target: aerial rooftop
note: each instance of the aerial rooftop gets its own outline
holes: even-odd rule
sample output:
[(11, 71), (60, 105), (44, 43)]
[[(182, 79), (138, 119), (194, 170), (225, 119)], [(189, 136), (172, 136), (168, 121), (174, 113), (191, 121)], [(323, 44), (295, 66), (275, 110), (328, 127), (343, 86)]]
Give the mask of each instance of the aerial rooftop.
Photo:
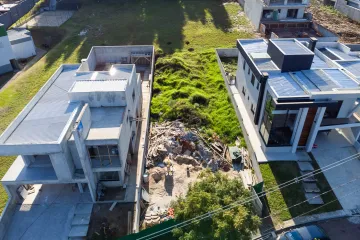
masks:
[[(43, 86), (43, 91), (39, 91), (36, 96), (40, 99), (32, 106), (30, 104), (26, 106), (24, 111), (29, 110), (29, 112), (26, 116), (16, 127), (13, 131), (9, 130), (5, 131), (0, 137), (0, 143), (7, 144), (33, 144), (54, 143), (58, 142), (68, 122), (75, 116), (83, 96), (75, 96), (79, 93), (86, 94), (86, 98), (90, 98), (89, 93), (98, 93), (121, 92), (125, 91), (127, 84), (132, 72), (135, 68), (134, 64), (117, 65), (112, 67), (109, 72), (98, 71), (86, 72), (78, 72), (80, 64), (75, 64), (71, 65), (62, 65), (48, 82)], [(89, 133), (89, 137), (93, 139), (97, 138), (99, 129), (105, 130), (112, 136), (108, 137), (116, 139), (119, 135), (119, 128), (121, 124), (124, 111), (124, 107), (117, 104), (114, 106), (99, 108), (91, 108), (92, 118), (92, 128)], [(71, 94), (75, 95), (74, 99)]]
[[(307, 46), (308, 42), (300, 42), (294, 39), (278, 39), (272, 40), (268, 43), (262, 39), (257, 39), (253, 40), (237, 40), (239, 44), (260, 72), (267, 72), (269, 75), (268, 82), (273, 91), (279, 98), (284, 97), (308, 97), (315, 92), (325, 92), (338, 90), (355, 89), (359, 89), (360, 73), (360, 51), (353, 51), (345, 45), (337, 43), (318, 43), (318, 47), (312, 52)], [(284, 65), (288, 64), (303, 65), (301, 69), (292, 71), (285, 68), (292, 68)], [(309, 66), (304, 65), (304, 61), (299, 58), (306, 56), (310, 64)], [(293, 58), (287, 60), (286, 57)]]

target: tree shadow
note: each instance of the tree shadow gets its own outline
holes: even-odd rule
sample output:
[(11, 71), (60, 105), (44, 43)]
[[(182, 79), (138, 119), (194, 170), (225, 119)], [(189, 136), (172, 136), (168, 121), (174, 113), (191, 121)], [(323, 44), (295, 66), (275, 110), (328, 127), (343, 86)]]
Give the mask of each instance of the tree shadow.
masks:
[[(163, 50), (164, 53), (171, 53), (184, 48), (184, 27), (187, 21), (199, 21), (204, 24), (211, 20), (215, 26), (223, 31), (227, 31), (231, 26), (231, 22), (224, 6), (220, 0), (211, 0), (207, 1), (199, 0), (176, 0), (172, 1), (164, 0), (138, 0), (132, 1), (118, 0), (98, 1), (87, 1), (78, 12), (76, 12), (70, 20), (59, 28), (68, 32), (68, 37), (50, 51), (46, 58), (46, 68), (51, 67), (61, 57), (64, 63), (78, 63), (81, 59), (86, 57), (92, 46), (131, 45), (156, 45)], [(87, 31), (83, 36), (79, 36), (80, 31)], [(74, 52), (76, 52), (77, 58), (72, 57)]]

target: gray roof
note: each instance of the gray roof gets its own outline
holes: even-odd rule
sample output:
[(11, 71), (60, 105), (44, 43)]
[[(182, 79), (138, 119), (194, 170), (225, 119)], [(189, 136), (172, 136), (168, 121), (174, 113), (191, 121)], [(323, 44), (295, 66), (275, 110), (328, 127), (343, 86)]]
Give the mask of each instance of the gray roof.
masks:
[(16, 128), (10, 136), (6, 139), (5, 144), (32, 143), (32, 144), (56, 142), (73, 112), (79, 103), (69, 103), (68, 92), (67, 92), (75, 80), (73, 77), (79, 65), (74, 65), (70, 66), (66, 66), (47, 91), (43, 95), (35, 106), (31, 110), (25, 118)]
[(301, 85), (297, 84), (295, 80), (291, 77), (289, 73), (273, 72), (269, 72), (269, 77), (268, 82), (271, 87), (277, 95), (279, 97), (301, 96), (305, 96), (308, 94), (299, 86)]
[(337, 63), (343, 67), (357, 78), (360, 78), (360, 60), (358, 61), (337, 61)]
[(311, 51), (301, 43), (293, 39), (285, 39), (287, 40), (281, 39), (274, 39), (270, 41), (272, 41), (285, 55), (296, 55), (309, 54), (313, 54), (313, 52)]
[(14, 28), (12, 29), (7, 31), (8, 36), (10, 41), (12, 45), (17, 44), (23, 42), (29, 41), (32, 39), (30, 31), (24, 28)]

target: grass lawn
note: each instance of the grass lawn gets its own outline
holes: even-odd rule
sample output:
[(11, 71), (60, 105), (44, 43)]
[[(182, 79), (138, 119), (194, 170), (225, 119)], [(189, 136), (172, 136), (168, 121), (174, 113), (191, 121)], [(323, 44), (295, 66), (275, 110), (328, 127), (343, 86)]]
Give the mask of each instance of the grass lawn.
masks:
[[(236, 135), (240, 134), (235, 114), (228, 98), (221, 74), (216, 62), (214, 47), (234, 47), (236, 38), (249, 38), (253, 36), (253, 31), (248, 21), (237, 3), (224, 4), (218, 0), (184, 0), (173, 1), (157, 0), (147, 1), (143, 0), (127, 1), (110, 0), (102, 1), (89, 0), (84, 2), (81, 9), (67, 22), (58, 30), (65, 33), (64, 39), (47, 53), (41, 60), (8, 85), (8, 87), (0, 92), (0, 132), (3, 131), (62, 63), (79, 63), (82, 58), (86, 58), (91, 46), (100, 45), (155, 44), (158, 56), (154, 88), (155, 94), (152, 104), (152, 116), (159, 119), (174, 118), (176, 113), (185, 120), (206, 124), (206, 129), (209, 134), (214, 131), (228, 141), (233, 141)], [(0, 172), (1, 178), (13, 161), (15, 157), (0, 157)], [(6, 200), (6, 192), (0, 187), (0, 210), (4, 207)], [(79, 31), (88, 30), (86, 36), (79, 36)]]
[[(279, 212), (281, 213), (274, 215), (275, 223), (288, 220), (318, 207), (317, 205), (311, 205), (307, 203), (304, 203), (290, 209), (287, 208), (305, 200), (304, 192), (301, 183), (296, 183), (267, 195), (267, 198), (271, 213), (274, 214)], [(296, 162), (284, 162), (273, 162), (265, 164), (260, 164), (260, 168), (265, 184), (265, 190), (275, 187), (280, 184), (288, 181), (300, 176), (300, 172)], [(308, 214), (313, 214), (338, 210), (342, 209), (339, 202), (336, 201)], [(331, 189), (324, 175), (321, 173), (315, 176), (318, 181), (317, 184), (322, 193), (330, 190)], [(330, 192), (321, 196), (325, 204), (337, 198), (333, 192)], [(319, 169), (318, 165), (313, 161), (314, 170)]]

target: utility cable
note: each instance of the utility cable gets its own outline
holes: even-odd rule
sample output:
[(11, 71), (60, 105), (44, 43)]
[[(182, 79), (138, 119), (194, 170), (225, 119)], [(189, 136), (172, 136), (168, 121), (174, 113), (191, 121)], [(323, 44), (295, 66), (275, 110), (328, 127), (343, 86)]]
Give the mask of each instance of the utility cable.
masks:
[[(308, 214), (319, 209), (328, 205), (343, 198), (348, 197), (348, 196), (353, 194), (358, 193), (360, 192), (360, 189), (355, 190), (357, 191), (353, 191), (347, 194), (333, 200), (329, 202), (318, 207), (306, 212), (299, 215), (293, 218), (292, 220), (296, 219), (300, 217)], [(254, 239), (261, 239), (262, 237), (270, 235), (270, 233), (268, 234), (264, 234)], [(275, 230), (277, 230), (273, 227), (272, 227), (268, 229), (263, 232), (267, 232)]]
[[(190, 221), (190, 225), (195, 221), (199, 221), (212, 216), (214, 214), (225, 210), (229, 210), (235, 207), (249, 202), (256, 198), (252, 196), (245, 199), (240, 200), (226, 206), (198, 216), (175, 225), (158, 231), (140, 238), (137, 240), (146, 239), (152, 239), (172, 231), (172, 229), (187, 226)], [(262, 197), (270, 194), (270, 193), (274, 192), (298, 182), (310, 176), (314, 176), (322, 172), (324, 172), (339, 166), (345, 163), (353, 160), (359, 157), (360, 153), (358, 153), (353, 155), (333, 163), (326, 166), (322, 169), (318, 169), (307, 173), (301, 176), (288, 181), (277, 186), (269, 189), (268, 191), (263, 191), (258, 194), (259, 197)], [(163, 234), (155, 235), (161, 232), (165, 232)], [(171, 229), (169, 232), (165, 230)], [(156, 235), (153, 237), (150, 236)], [(150, 237), (152, 238), (146, 238)]]
[[(359, 177), (353, 179), (345, 183), (341, 184), (340, 184), (329, 190), (323, 193), (317, 195), (311, 198), (312, 199), (313, 199), (328, 193), (334, 190), (345, 186), (346, 185), (356, 181), (356, 180), (360, 179), (360, 175)], [(287, 208), (283, 208), (283, 209), (279, 211), (274, 214), (270, 214), (270, 215), (263, 218), (260, 219), (262, 220), (266, 219), (270, 217), (278, 214), (285, 210), (290, 209), (294, 207), (298, 206), (308, 201), (306, 200), (299, 203), (293, 205)], [(171, 232), (173, 230), (170, 230), (165, 233), (160, 234), (152, 237), (148, 239), (152, 239), (167, 233)], [(208, 217), (210, 216), (206, 216), (201, 219), (197, 221), (199, 221)], [(184, 227), (191, 224), (192, 223), (190, 223), (180, 227)], [(270, 230), (269, 229), (265, 231), (265, 232)], [(139, 240), (141, 239), (140, 237)], [(315, 211), (314, 209), (313, 211)]]

